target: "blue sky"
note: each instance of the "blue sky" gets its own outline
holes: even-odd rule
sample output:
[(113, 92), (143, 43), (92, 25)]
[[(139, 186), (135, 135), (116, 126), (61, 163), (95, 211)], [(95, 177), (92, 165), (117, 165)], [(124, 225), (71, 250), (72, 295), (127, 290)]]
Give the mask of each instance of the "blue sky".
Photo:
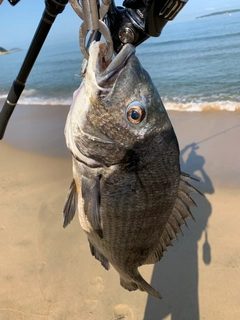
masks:
[[(18, 47), (26, 49), (29, 45), (37, 27), (45, 7), (45, 3), (44, 0), (21, 0), (14, 8), (9, 4), (7, 0), (4, 0), (0, 7), (0, 46), (9, 49), (14, 47)], [(58, 16), (52, 28), (46, 41), (46, 45), (49, 44), (61, 43), (78, 39), (78, 31), (81, 21), (68, 3), (63, 13)], [(239, 0), (200, 0), (189, 0), (185, 7), (179, 14), (175, 20), (177, 22), (192, 19), (199, 15), (210, 13), (214, 11), (219, 11), (227, 9), (236, 9), (240, 8)], [(116, 0), (116, 4), (121, 5), (122, 1)]]

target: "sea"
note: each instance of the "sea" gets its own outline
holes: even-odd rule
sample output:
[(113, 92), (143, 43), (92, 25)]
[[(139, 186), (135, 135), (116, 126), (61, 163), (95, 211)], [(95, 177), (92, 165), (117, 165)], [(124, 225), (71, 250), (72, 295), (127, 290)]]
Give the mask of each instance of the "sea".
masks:
[[(149, 39), (137, 47), (137, 55), (143, 66), (147, 70), (159, 92), (167, 110), (188, 111), (196, 111), (200, 112), (209, 110), (239, 112), (240, 108), (240, 13), (233, 13), (182, 22), (169, 22), (164, 28), (160, 37)], [(24, 91), (20, 99), (19, 104), (71, 105), (73, 93), (78, 87), (82, 80), (80, 74), (82, 59), (78, 39), (73, 42), (66, 42), (56, 45), (50, 44), (43, 47), (31, 72)], [(0, 100), (6, 98), (12, 83), (19, 71), (28, 49), (17, 52), (0, 56)]]

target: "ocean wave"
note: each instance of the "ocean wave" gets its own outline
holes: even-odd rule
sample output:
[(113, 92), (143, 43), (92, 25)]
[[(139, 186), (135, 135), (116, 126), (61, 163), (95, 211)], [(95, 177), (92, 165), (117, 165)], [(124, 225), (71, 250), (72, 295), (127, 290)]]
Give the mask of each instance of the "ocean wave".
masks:
[(33, 97), (29, 98), (25, 97), (21, 97), (19, 100), (18, 104), (27, 105), (71, 105), (72, 101), (72, 98), (66, 98), (68, 99), (62, 98), (43, 98)]
[[(185, 112), (195, 112), (218, 111), (230, 111), (228, 112), (240, 111), (240, 102), (226, 101), (203, 102), (175, 102), (165, 101), (163, 100), (165, 106), (167, 110), (171, 110)], [(19, 101), (19, 104), (32, 105), (68, 105), (70, 106), (72, 102), (72, 98), (65, 99), (49, 98), (44, 99), (34, 98), (26, 98), (22, 97)]]
[(24, 90), (21, 95), (21, 97), (28, 97), (33, 95), (37, 95), (38, 91), (35, 89), (24, 89)]
[(224, 101), (204, 102), (188, 102), (184, 103), (178, 102), (172, 102), (164, 101), (163, 99), (165, 107), (167, 110), (171, 110), (185, 112), (195, 112), (216, 111), (230, 111), (228, 112), (240, 111), (240, 103), (238, 102), (228, 101)]
[[(205, 98), (201, 97), (197, 97), (193, 98), (185, 96), (179, 97), (175, 97), (163, 96), (162, 100), (166, 109), (171, 110), (185, 112), (196, 112), (215, 111), (219, 111), (240, 112), (240, 97), (237, 95), (231, 96), (232, 99), (228, 100), (223, 94), (223, 96), (219, 95), (212, 95), (210, 99)], [(42, 97), (36, 96), (36, 89), (30, 89), (24, 91), (19, 100), (17, 104), (28, 105), (65, 105), (70, 106), (72, 102), (72, 96), (66, 97)], [(7, 94), (0, 94), (0, 99), (6, 99)]]
[[(72, 101), (72, 97), (63, 98), (45, 97), (39, 97), (34, 94), (36, 94), (36, 90), (34, 89), (30, 89), (28, 90), (24, 90), (18, 102), (19, 105), (71, 105)], [(4, 100), (7, 98), (7, 94), (0, 94), (0, 99)]]
[(19, 100), (18, 104), (30, 105), (71, 105), (72, 99), (72, 97), (65, 98), (61, 97), (60, 98), (52, 97), (43, 97), (45, 96), (39, 97), (36, 89), (27, 89), (29, 90), (24, 90)]

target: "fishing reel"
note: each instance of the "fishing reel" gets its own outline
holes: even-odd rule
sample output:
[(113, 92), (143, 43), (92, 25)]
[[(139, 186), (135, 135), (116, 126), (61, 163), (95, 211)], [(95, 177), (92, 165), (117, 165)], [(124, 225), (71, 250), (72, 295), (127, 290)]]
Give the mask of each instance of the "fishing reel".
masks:
[(150, 37), (159, 37), (162, 31), (167, 22), (173, 20), (186, 4), (188, 0), (124, 0), (123, 7), (116, 7), (113, 1), (107, 16), (109, 29), (110, 29), (113, 41), (115, 52), (119, 52), (125, 43), (130, 43), (136, 47)]

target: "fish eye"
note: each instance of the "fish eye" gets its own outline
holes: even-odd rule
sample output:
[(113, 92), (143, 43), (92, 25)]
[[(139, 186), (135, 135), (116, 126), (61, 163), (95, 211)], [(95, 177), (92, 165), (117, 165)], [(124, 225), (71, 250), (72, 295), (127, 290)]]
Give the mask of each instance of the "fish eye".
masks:
[(128, 106), (127, 111), (127, 117), (129, 121), (130, 122), (134, 124), (138, 124), (143, 121), (144, 117), (145, 119), (145, 113), (146, 115), (145, 109), (140, 102), (136, 101), (134, 101)]

